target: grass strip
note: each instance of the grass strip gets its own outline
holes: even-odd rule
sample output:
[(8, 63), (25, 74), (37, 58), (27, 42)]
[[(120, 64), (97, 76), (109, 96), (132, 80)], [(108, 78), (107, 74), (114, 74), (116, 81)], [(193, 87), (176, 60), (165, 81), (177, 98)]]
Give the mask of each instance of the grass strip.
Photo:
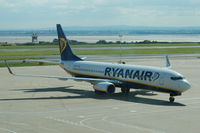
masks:
[(0, 60), (19, 60), (32, 59), (45, 59), (42, 57), (31, 57), (17, 56), (0, 56)]
[(59, 51), (7, 51), (9, 52), (2, 51), (1, 53), (0, 51), (0, 56), (24, 56), (29, 55), (27, 56), (32, 55), (58, 55), (59, 53)]
[(54, 45), (51, 44), (47, 45), (21, 45), (13, 46), (15, 45), (11, 46), (0, 46), (0, 49), (31, 49), (44, 48), (58, 48), (58, 45)]
[[(50, 65), (54, 65), (56, 64), (46, 63), (32, 62), (11, 62), (9, 63), (8, 63), (10, 67), (15, 67), (28, 66), (45, 66)], [(0, 67), (6, 67), (5, 63), (0, 63)]]
[[(72, 48), (88, 48), (105, 47), (149, 47), (162, 46), (160, 47), (169, 46), (200, 46), (200, 43), (155, 43), (153, 44), (87, 44), (75, 45), (71, 45)], [(58, 48), (58, 45), (54, 45), (51, 44), (47, 45), (35, 45), (25, 46), (23, 45), (19, 46), (21, 45), (13, 46), (0, 46), (0, 49), (29, 49), (46, 48)]]
[[(79, 55), (104, 55), (121, 54), (187, 54), (200, 53), (200, 48), (165, 48), (161, 49), (120, 49), (122, 50), (116, 49), (104, 49), (90, 50), (86, 49), (82, 50), (74, 50), (75, 53)], [(12, 51), (6, 52), (4, 51), (0, 53), (0, 56), (17, 56), (34, 55), (58, 55), (59, 53), (59, 51)]]
[(89, 48), (104, 47), (159, 47), (174, 46), (200, 46), (200, 43), (156, 43), (154, 44), (92, 44), (76, 45), (71, 45), (72, 48)]
[(121, 54), (187, 54), (200, 53), (200, 48), (173, 48), (175, 49), (168, 48), (164, 48), (162, 49), (120, 49), (122, 50), (117, 49), (113, 49), (99, 50), (75, 50), (75, 53), (81, 55), (104, 55)]

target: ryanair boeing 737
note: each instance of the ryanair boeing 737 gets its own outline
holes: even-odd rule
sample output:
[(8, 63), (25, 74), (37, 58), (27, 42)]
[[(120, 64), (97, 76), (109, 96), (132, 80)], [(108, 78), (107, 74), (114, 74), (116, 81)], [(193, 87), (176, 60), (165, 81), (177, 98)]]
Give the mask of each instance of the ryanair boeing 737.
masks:
[(61, 60), (59, 64), (66, 72), (70, 73), (73, 77), (48, 76), (44, 75), (30, 75), (14, 74), (8, 66), (7, 66), (10, 73), (16, 76), (21, 76), (42, 77), (46, 78), (69, 79), (90, 82), (93, 86), (95, 93), (106, 93), (110, 94), (115, 93), (116, 87), (120, 87), (122, 93), (128, 94), (130, 92), (130, 88), (137, 89), (142, 89), (152, 91), (162, 92), (170, 94), (169, 101), (173, 103), (175, 99), (174, 96), (178, 96), (191, 87), (190, 83), (186, 80), (184, 76), (177, 72), (170, 69), (170, 62), (168, 56), (166, 56), (166, 67), (162, 68), (158, 67), (145, 66), (135, 65), (120, 64), (106, 63), (99, 62), (85, 61), (73, 53), (70, 47), (69, 42), (66, 37), (64, 33), (60, 24), (57, 24), (57, 31), (59, 42)]

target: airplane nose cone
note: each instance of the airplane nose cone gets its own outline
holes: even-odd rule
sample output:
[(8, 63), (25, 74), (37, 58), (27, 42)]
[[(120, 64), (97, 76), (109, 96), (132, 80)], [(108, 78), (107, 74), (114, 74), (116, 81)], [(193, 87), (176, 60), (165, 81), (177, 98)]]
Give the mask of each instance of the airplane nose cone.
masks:
[(185, 91), (191, 88), (191, 84), (186, 80), (183, 80), (182, 84), (181, 82), (181, 89), (183, 89)]

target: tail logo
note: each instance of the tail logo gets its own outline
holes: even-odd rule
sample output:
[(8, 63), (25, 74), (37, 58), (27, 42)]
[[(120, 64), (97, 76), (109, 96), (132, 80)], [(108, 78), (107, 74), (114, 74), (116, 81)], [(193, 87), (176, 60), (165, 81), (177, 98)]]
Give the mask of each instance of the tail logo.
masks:
[(66, 46), (66, 40), (64, 38), (60, 38), (59, 43), (60, 41), (60, 53), (61, 53), (65, 50)]

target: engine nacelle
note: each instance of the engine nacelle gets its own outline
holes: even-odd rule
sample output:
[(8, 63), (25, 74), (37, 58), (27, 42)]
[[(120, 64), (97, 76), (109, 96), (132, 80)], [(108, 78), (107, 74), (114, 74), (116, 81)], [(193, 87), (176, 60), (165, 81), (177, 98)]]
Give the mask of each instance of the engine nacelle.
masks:
[(109, 82), (100, 82), (96, 84), (92, 87), (97, 91), (104, 92), (111, 94), (113, 94), (115, 91), (115, 85)]

